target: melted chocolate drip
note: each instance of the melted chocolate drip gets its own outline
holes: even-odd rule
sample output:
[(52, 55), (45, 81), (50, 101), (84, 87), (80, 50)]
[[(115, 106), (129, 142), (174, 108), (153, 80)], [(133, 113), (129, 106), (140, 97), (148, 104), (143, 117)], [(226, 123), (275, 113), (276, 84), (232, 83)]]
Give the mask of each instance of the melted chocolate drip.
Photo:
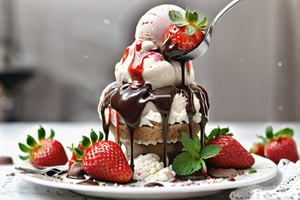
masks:
[(160, 183), (156, 182), (151, 182), (146, 184), (145, 183), (144, 187), (164, 187), (164, 185)]
[(100, 184), (94, 179), (86, 179), (88, 180), (81, 181), (75, 184), (84, 185), (92, 185), (97, 186)]
[[(186, 107), (186, 111), (188, 115), (190, 136), (192, 135), (193, 123), (193, 117), (196, 112), (200, 112), (202, 116), (200, 124), (201, 130), (201, 142), (204, 143), (203, 138), (204, 128), (207, 121), (208, 99), (206, 91), (200, 86), (192, 84), (190, 86), (182, 85), (178, 87), (171, 86), (152, 90), (151, 85), (147, 84), (141, 85), (132, 85), (128, 83), (124, 84), (119, 88), (115, 82), (108, 91), (102, 104), (101, 111), (103, 127), (106, 137), (108, 139), (109, 127), (110, 122), (106, 122), (104, 111), (109, 107), (115, 109), (124, 121), (130, 132), (131, 144), (131, 167), (133, 168), (134, 165), (133, 160), (133, 146), (134, 132), (140, 122), (141, 114), (148, 102), (152, 102), (156, 107), (160, 113), (162, 118), (163, 133), (163, 141), (164, 145), (163, 154), (163, 161), (166, 167), (167, 165), (167, 152), (166, 148), (167, 144), (167, 135), (168, 119), (171, 109), (173, 99), (176, 93), (182, 93), (188, 98), (188, 104)], [(194, 93), (198, 97), (201, 107), (200, 111), (196, 111), (194, 107), (193, 97)]]
[[(177, 93), (181, 93), (185, 95), (188, 101), (187, 103), (186, 110), (188, 116), (190, 137), (192, 137), (193, 123), (193, 117), (197, 112), (201, 112), (200, 130), (201, 136), (200, 140), (202, 149), (204, 146), (204, 138), (205, 126), (208, 120), (208, 110), (209, 106), (207, 93), (201, 86), (194, 84), (188, 85), (190, 86), (185, 85), (185, 68), (187, 60), (180, 60), (180, 56), (188, 52), (177, 50), (177, 44), (170, 45), (171, 41), (169, 37), (162, 46), (161, 53), (167, 61), (174, 60), (179, 61), (181, 65), (182, 81), (181, 85), (177, 87), (171, 86), (152, 90), (151, 85), (140, 80), (142, 77), (143, 61), (148, 55), (153, 54), (153, 52), (141, 53), (137, 63), (133, 62), (132, 63), (129, 71), (132, 77), (133, 82), (132, 84), (126, 83), (119, 87), (118, 87), (117, 83), (111, 85), (111, 87), (105, 95), (101, 108), (101, 114), (104, 133), (105, 131), (105, 139), (108, 139), (110, 121), (106, 121), (104, 112), (106, 108), (110, 107), (116, 110), (119, 116), (121, 116), (129, 130), (130, 134), (131, 152), (131, 167), (133, 170), (134, 164), (133, 159), (134, 133), (140, 122), (141, 115), (147, 103), (152, 102), (160, 113), (162, 120), (163, 148), (163, 161), (165, 166), (167, 166), (167, 145), (168, 125), (168, 121), (174, 96)], [(194, 93), (199, 100), (200, 106), (200, 111), (195, 110), (194, 103)], [(137, 42), (136, 51), (141, 51), (141, 44)]]
[(85, 179), (85, 176), (84, 175), (86, 174), (82, 168), (82, 164), (78, 162), (74, 163), (67, 174), (67, 178), (76, 179)]

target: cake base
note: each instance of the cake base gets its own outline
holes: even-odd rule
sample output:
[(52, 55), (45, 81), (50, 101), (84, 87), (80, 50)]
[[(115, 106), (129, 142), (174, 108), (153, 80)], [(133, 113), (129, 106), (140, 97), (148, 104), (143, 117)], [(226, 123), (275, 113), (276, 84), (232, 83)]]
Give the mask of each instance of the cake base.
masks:
[[(154, 123), (154, 125), (150, 127), (151, 126), (144, 126), (136, 128), (134, 132), (133, 151), (133, 157), (135, 158), (141, 154), (154, 153), (160, 156), (161, 160), (163, 160), (163, 155), (164, 143), (163, 138), (162, 123)], [(167, 146), (168, 163), (172, 163), (173, 159), (182, 151), (183, 147), (181, 143), (182, 132), (189, 134), (189, 125), (185, 123), (179, 123), (177, 124), (169, 125), (167, 133), (167, 143), (166, 148)], [(129, 130), (126, 125), (120, 124), (119, 127), (119, 138), (122, 143), (126, 148), (126, 156), (128, 160), (130, 160), (131, 154), (131, 147), (130, 134)], [(192, 132), (192, 136), (198, 134), (200, 130), (200, 125), (194, 122)], [(116, 127), (110, 124), (110, 130), (116, 139), (117, 138)]]

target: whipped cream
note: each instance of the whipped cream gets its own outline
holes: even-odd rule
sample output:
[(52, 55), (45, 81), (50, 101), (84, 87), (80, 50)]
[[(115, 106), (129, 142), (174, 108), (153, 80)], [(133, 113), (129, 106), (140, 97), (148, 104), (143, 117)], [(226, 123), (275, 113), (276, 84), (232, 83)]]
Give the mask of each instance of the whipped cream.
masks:
[(150, 153), (149, 154), (143, 155), (139, 155), (134, 161), (135, 164), (134, 169), (133, 179), (137, 180), (138, 181), (157, 181), (166, 182), (173, 181), (175, 178), (176, 173), (173, 171), (171, 166), (165, 167), (165, 169), (163, 163), (159, 161), (160, 157), (156, 154)]

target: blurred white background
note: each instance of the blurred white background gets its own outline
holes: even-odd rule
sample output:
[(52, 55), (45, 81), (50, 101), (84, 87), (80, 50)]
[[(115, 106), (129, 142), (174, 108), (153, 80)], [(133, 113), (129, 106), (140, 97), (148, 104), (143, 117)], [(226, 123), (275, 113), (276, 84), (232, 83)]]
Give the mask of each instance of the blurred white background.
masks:
[[(97, 106), (100, 94), (103, 88), (115, 79), (113, 74), (115, 62), (118, 62), (127, 46), (133, 42), (134, 38), (135, 27), (140, 17), (149, 9), (156, 5), (164, 3), (171, 3), (176, 4), (184, 8), (188, 7), (197, 10), (211, 21), (219, 10), (229, 2), (229, 0), (172, 0), (168, 1), (116, 0), (104, 1), (90, 0), (0, 0), (0, 54), (2, 58), (0, 65), (0, 74), (12, 69), (30, 68), (34, 71), (33, 76), (13, 89), (7, 88), (0, 83), (0, 119), (5, 120), (5, 112), (13, 112), (14, 116), (9, 120), (32, 121), (98, 121)], [(196, 81), (205, 87), (209, 94), (211, 104), (210, 115), (210, 120), (215, 121), (300, 121), (300, 0), (243, 0), (243, 2), (226, 15), (216, 27), (213, 36), (213, 43), (206, 55), (194, 61)], [(9, 66), (5, 64), (5, 46), (9, 48), (11, 57)], [(10, 45), (6, 44), (9, 37)]]

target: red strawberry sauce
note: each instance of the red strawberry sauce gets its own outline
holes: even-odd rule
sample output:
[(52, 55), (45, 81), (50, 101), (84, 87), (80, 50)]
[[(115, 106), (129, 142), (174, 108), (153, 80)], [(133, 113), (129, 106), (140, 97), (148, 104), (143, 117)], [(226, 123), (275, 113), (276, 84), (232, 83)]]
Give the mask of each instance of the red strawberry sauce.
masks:
[[(144, 84), (145, 81), (144, 80), (142, 74), (144, 70), (144, 61), (147, 59), (153, 59), (154, 62), (162, 61), (164, 60), (162, 55), (159, 53), (152, 51), (143, 51), (142, 48), (142, 44), (140, 40), (136, 45), (133, 59), (128, 69), (128, 71), (131, 77), (132, 81), (132, 83), (136, 85), (140, 85)], [(122, 57), (126, 59), (128, 55), (126, 57), (125, 55)], [(126, 49), (125, 54), (128, 54), (127, 50)]]

